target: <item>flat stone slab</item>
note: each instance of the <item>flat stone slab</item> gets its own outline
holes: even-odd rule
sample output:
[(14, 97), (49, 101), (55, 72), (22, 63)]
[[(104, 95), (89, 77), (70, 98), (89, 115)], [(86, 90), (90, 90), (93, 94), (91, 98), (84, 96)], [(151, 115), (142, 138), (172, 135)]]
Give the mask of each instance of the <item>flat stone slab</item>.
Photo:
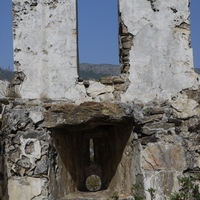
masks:
[(43, 114), (44, 116), (44, 121), (43, 125), (49, 128), (68, 128), (72, 129), (74, 125), (75, 127), (76, 125), (76, 131), (80, 126), (80, 129), (83, 129), (85, 125), (92, 127), (94, 127), (100, 124), (116, 124), (121, 123), (126, 124), (132, 122), (133, 122), (133, 116), (131, 112), (127, 112), (127, 108), (123, 107), (119, 104), (115, 103), (110, 103), (106, 102), (102, 103), (92, 102), (86, 102), (79, 105), (69, 104), (56, 105), (54, 104), (45, 104), (44, 107), (46, 109)]

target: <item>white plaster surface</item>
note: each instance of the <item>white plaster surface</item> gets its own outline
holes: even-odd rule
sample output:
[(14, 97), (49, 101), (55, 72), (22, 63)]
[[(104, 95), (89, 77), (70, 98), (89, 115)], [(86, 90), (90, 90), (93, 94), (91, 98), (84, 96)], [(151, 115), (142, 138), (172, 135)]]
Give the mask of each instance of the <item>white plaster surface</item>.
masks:
[[(122, 97), (122, 101), (129, 101), (136, 98), (143, 101), (148, 101), (156, 98), (163, 99), (170, 98), (171, 95), (185, 88), (192, 87), (196, 84), (197, 74), (194, 73), (193, 68), (193, 59), (192, 50), (189, 45), (190, 39), (190, 30), (186, 28), (180, 28), (180, 24), (184, 23), (189, 26), (189, 0), (158, 0), (154, 1), (142, 0), (119, 0), (119, 7), (124, 24), (128, 27), (128, 32), (134, 35), (133, 46), (130, 52), (130, 74), (129, 79), (131, 83), (127, 91)], [(152, 8), (152, 6), (158, 11), (155, 12)], [(151, 2), (155, 3), (151, 6)]]
[[(22, 157), (24, 154), (24, 156), (29, 158), (31, 162), (32, 163), (36, 162), (34, 161), (41, 158), (41, 146), (39, 141), (35, 139), (23, 139), (23, 137), (20, 137), (21, 144), (20, 149), (22, 153)], [(33, 152), (30, 153), (32, 154), (28, 154), (25, 152), (26, 146), (27, 144), (31, 142), (33, 142), (34, 146), (34, 148)]]
[(8, 81), (0, 80), (0, 98), (3, 98), (7, 96), (7, 91), (8, 93), (7, 88), (9, 84), (9, 82)]
[[(156, 0), (152, 1), (148, 0), (119, 0), (119, 10), (123, 22), (128, 29), (128, 32), (134, 36), (133, 41), (133, 46), (130, 52), (130, 65), (129, 76), (130, 84), (126, 92), (120, 96), (123, 102), (132, 101), (136, 99), (146, 102), (155, 98), (162, 99), (170, 99), (170, 97), (185, 88), (195, 87), (199, 84), (197, 80), (198, 75), (193, 70), (193, 59), (192, 50), (190, 46), (189, 14), (189, 0)], [(87, 90), (87, 94), (83, 85), (78, 84), (77, 80), (78, 76), (77, 70), (77, 41), (76, 0), (71, 0), (67, 1), (61, 0), (56, 1), (48, 0), (29, 0), (25, 1), (17, 0), (13, 0), (14, 15), (14, 50), (15, 70), (24, 72), (26, 78), (20, 87), (20, 93), (23, 98), (38, 98), (67, 99), (76, 102), (80, 102), (88, 100), (87, 95), (95, 100), (94, 96), (101, 94), (102, 87), (97, 83), (90, 86)], [(38, 4), (34, 5), (35, 1)]]
[(46, 179), (38, 178), (34, 178), (28, 177), (24, 178), (20, 177), (13, 177), (8, 180), (8, 188), (9, 200), (30, 200), (40, 195), (40, 199), (46, 199), (45, 196), (41, 195), (42, 193), (42, 188), (43, 188), (46, 181), (47, 181)]
[[(26, 79), (23, 84), (20, 91), (22, 98), (51, 98), (56, 99), (65, 98), (65, 94), (68, 88), (74, 87), (77, 77), (77, 44), (76, 15), (76, 1), (74, 0), (67, 1), (61, 0), (56, 1), (48, 0), (39, 0), (35, 1), (31, 0), (25, 1), (17, 0), (13, 0), (14, 6), (14, 45), (15, 55), (14, 53), (15, 67), (15, 71), (23, 71), (26, 76)], [(34, 2), (38, 2), (36, 6), (32, 6)], [(73, 96), (72, 92), (71, 96)]]

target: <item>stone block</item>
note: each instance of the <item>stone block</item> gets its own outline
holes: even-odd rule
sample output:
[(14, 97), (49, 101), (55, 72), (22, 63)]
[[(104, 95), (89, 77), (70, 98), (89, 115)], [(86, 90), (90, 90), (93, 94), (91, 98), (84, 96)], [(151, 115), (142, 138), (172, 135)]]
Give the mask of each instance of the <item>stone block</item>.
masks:
[(37, 111), (31, 110), (29, 113), (29, 118), (36, 124), (42, 121), (44, 118), (41, 111)]
[(167, 133), (169, 131), (173, 131), (174, 133), (174, 124), (172, 123), (159, 122), (155, 122), (153, 123), (148, 123), (143, 126), (142, 131), (143, 133), (147, 135), (151, 135), (157, 133)]
[(48, 157), (44, 155), (45, 156), (42, 156), (41, 160), (40, 160), (35, 164), (37, 165), (34, 171), (34, 174), (39, 175), (39, 174), (42, 175), (47, 174), (48, 166)]
[(192, 99), (190, 99), (185, 95), (179, 95), (175, 101), (172, 101), (172, 107), (173, 107), (178, 118), (185, 119), (192, 117), (196, 115), (199, 115), (200, 113), (199, 103), (196, 101)]
[[(42, 195), (42, 189), (45, 185), (45, 182), (47, 182), (47, 180), (43, 178), (39, 178), (25, 177), (27, 178), (19, 177), (13, 177), (8, 179), (8, 192), (9, 200), (30, 200), (37, 196), (41, 195), (41, 199), (46, 198)], [(46, 197), (47, 199), (47, 196)]]
[(152, 170), (150, 171), (159, 170), (173, 170), (182, 171), (186, 170), (187, 167), (186, 160), (185, 150), (183, 146), (175, 144), (174, 145), (170, 144), (158, 143), (149, 143), (143, 151), (141, 159), (142, 158), (141, 162), (142, 164), (142, 168), (145, 170)]
[(102, 84), (98, 82), (92, 82), (91, 80), (90, 85), (86, 90), (87, 90), (87, 94), (92, 97), (94, 98), (101, 94), (108, 93), (112, 93), (114, 90), (114, 86), (107, 85), (107, 86)]

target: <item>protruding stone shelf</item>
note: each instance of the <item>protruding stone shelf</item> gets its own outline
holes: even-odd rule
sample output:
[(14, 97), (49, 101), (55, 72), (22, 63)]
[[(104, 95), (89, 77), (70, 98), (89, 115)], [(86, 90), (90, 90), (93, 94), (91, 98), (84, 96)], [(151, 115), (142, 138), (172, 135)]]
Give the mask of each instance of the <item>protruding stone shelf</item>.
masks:
[(58, 105), (48, 103), (43, 106), (47, 109), (44, 113), (44, 121), (43, 126), (50, 128), (63, 128), (73, 130), (73, 129), (78, 130), (88, 129), (88, 125), (91, 128), (95, 127), (99, 125), (113, 124), (128, 124), (133, 121), (133, 117), (132, 110), (129, 105), (117, 103), (101, 102), (102, 103), (96, 102), (86, 102), (79, 105), (69, 104), (56, 104)]

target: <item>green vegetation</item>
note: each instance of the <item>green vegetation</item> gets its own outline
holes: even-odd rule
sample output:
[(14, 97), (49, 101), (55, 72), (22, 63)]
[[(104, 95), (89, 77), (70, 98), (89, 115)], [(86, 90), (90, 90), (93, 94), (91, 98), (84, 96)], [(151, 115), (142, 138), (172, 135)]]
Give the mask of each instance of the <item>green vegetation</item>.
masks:
[(135, 200), (144, 200), (145, 198), (144, 199), (144, 194), (142, 194), (144, 190), (144, 188), (142, 184), (141, 183), (139, 184), (134, 184), (131, 189), (132, 193), (132, 197), (133, 196)]
[(99, 73), (98, 74), (92, 71), (93, 70), (87, 71), (80, 70), (80, 77), (84, 80), (99, 80), (101, 77), (108, 76), (107, 74)]
[(151, 112), (151, 108), (147, 107), (145, 108), (144, 108), (142, 112), (143, 112), (144, 116), (149, 116)]
[(86, 181), (86, 186), (89, 191), (98, 191), (101, 187), (101, 180), (99, 176), (95, 175), (92, 175), (88, 177)]
[(116, 190), (114, 193), (113, 191), (113, 193), (109, 198), (108, 196), (107, 200), (118, 200), (119, 198), (119, 194)]
[(149, 188), (147, 191), (150, 193), (151, 199), (152, 200), (155, 198), (155, 192), (156, 190), (152, 188)]
[[(180, 184), (180, 188), (179, 192), (175, 192), (170, 195), (169, 200), (200, 200), (200, 191), (199, 184), (198, 184), (200, 180), (200, 175), (195, 176), (197, 177), (184, 177), (178, 178), (179, 184)], [(135, 200), (144, 200), (146, 199), (142, 193), (141, 190), (142, 188), (144, 192), (144, 189), (142, 185), (142, 184), (134, 184), (132, 188), (132, 194)], [(156, 190), (152, 188), (149, 188), (147, 191), (149, 192), (151, 199), (152, 200), (156, 199), (155, 198), (155, 194)]]
[(175, 192), (171, 194), (170, 199), (171, 200), (200, 200), (200, 195), (199, 186), (196, 182), (196, 181), (200, 181), (200, 175), (195, 178), (193, 177), (186, 177), (178, 178), (180, 185), (181, 188), (180, 188), (179, 192)]

